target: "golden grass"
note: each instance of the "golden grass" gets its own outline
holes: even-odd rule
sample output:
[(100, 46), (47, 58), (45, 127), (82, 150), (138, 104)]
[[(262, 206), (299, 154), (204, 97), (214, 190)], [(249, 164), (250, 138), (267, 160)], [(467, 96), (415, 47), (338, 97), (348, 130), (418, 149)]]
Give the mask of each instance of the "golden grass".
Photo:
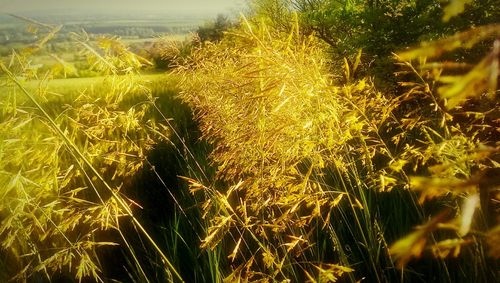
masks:
[[(411, 262), (427, 253), (434, 256), (441, 271), (437, 276), (441, 280), (451, 280), (453, 276), (446, 265), (447, 258), (460, 256), (467, 265), (461, 265), (460, 270), (472, 278), (488, 278), (491, 274), (486, 256), (498, 258), (499, 227), (496, 218), (491, 226), (475, 216), (480, 205), (485, 215), (498, 194), (498, 182), (493, 175), (498, 171), (498, 143), (481, 137), (490, 130), (495, 108), (469, 112), (464, 102), (497, 85), (490, 75), (496, 71), (498, 46), (468, 74), (443, 81), (442, 70), (420, 58), (421, 66), (402, 61), (401, 74), (410, 79), (400, 84), (407, 90), (395, 97), (379, 93), (369, 78), (355, 78), (362, 52), (351, 62), (345, 58), (343, 73), (331, 74), (324, 46), (314, 37), (301, 34), (296, 18), (289, 33), (277, 31), (260, 22), (251, 22), (244, 19), (240, 27), (228, 32), (220, 44), (205, 43), (188, 57), (179, 58), (177, 44), (166, 47), (179, 61), (181, 97), (193, 109), (204, 138), (213, 145), (211, 159), (217, 175), (212, 180), (202, 171), (198, 180), (186, 178), (192, 192), (204, 200), (199, 206), (207, 225), (201, 247), (215, 251), (209, 258), (215, 281), (304, 281), (333, 282), (340, 280), (356, 282), (365, 277), (372, 281), (404, 280), (422, 271), (411, 267)], [(36, 48), (13, 56), (9, 68), (1, 66), (10, 79), (2, 89), (7, 91), (0, 103), (0, 183), (4, 188), (0, 195), (0, 241), (14, 280), (27, 280), (68, 270), (78, 280), (104, 281), (96, 250), (116, 243), (99, 239), (99, 231), (116, 230), (135, 264), (138, 280), (149, 281), (149, 277), (120, 228), (120, 221), (129, 220), (159, 255), (168, 278), (182, 281), (181, 276), (146, 229), (133, 214), (134, 201), (127, 198), (122, 190), (145, 163), (148, 152), (157, 143), (179, 134), (155, 119), (151, 113), (158, 110), (146, 80), (162, 78), (138, 76), (137, 71), (146, 61), (132, 54), (115, 38), (101, 38), (95, 47), (83, 35), (74, 38), (96, 70), (106, 75), (102, 78), (46, 82), (32, 67), (29, 58)], [(471, 93), (457, 97), (442, 89), (443, 85)], [(427, 44), (423, 50), (411, 50), (406, 56), (432, 51)], [(476, 83), (472, 77), (481, 79), (480, 91), (470, 90)], [(55, 32), (50, 30), (38, 45), (43, 45)], [(411, 232), (408, 227), (415, 223), (425, 223)], [(421, 205), (436, 202), (429, 212)], [(186, 156), (194, 157), (184, 142)], [(18, 81), (21, 76), (32, 82), (25, 84)], [(390, 203), (383, 199), (398, 196)], [(454, 119), (468, 116), (466, 122)], [(231, 267), (224, 271), (225, 261)]]
[[(426, 248), (437, 250), (440, 257), (459, 254), (461, 248), (477, 242), (469, 232), (471, 205), (477, 204), (464, 183), (476, 188), (477, 184), (465, 181), (458, 185), (462, 190), (449, 189), (442, 191), (422, 188), (421, 201), (449, 194), (455, 195), (449, 205), (457, 205), (463, 198), (468, 204), (461, 216), (464, 223), (459, 230), (468, 237), (458, 241), (446, 237), (434, 238), (428, 235), (450, 220), (444, 216), (435, 218), (426, 226), (390, 248), (384, 230), (401, 235), (403, 227), (382, 227), (387, 224), (380, 211), (387, 210), (374, 200), (393, 190), (405, 190), (409, 200), (400, 211), (414, 211), (422, 221), (428, 217), (409, 188), (419, 192), (418, 178), (409, 178), (419, 174), (467, 180), (478, 166), (492, 166), (491, 162), (478, 157), (483, 151), (481, 142), (468, 136), (451, 118), (427, 78), (422, 77), (408, 62), (405, 69), (417, 76), (416, 81), (401, 84), (412, 88), (402, 95), (391, 97), (378, 92), (368, 78), (353, 80), (360, 56), (352, 64), (345, 60), (344, 81), (335, 81), (329, 72), (324, 49), (315, 38), (302, 35), (297, 23), (289, 33), (282, 34), (260, 22), (254, 23), (243, 20), (241, 28), (228, 32), (220, 44), (207, 44), (195, 52), (178, 70), (183, 76), (181, 98), (193, 108), (205, 138), (215, 146), (210, 158), (217, 169), (217, 179), (212, 184), (190, 179), (193, 194), (203, 192), (206, 200), (202, 207), (210, 224), (201, 247), (212, 249), (219, 246), (227, 247), (227, 256), (233, 269), (226, 280), (315, 280), (334, 281), (355, 266), (346, 253), (341, 239), (352, 239), (361, 256), (352, 260), (363, 260), (361, 272), (370, 273), (370, 278), (377, 281), (389, 280), (390, 276), (384, 268), (404, 267), (413, 257), (419, 257)], [(320, 246), (330, 247), (334, 262), (327, 262)], [(473, 251), (474, 264), (480, 264), (484, 255)], [(348, 275), (351, 281), (357, 281), (356, 276)]]

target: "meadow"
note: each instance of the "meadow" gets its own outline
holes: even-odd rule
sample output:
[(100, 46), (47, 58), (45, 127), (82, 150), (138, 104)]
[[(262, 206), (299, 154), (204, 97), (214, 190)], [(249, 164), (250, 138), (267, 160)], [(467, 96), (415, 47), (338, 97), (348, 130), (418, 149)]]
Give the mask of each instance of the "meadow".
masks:
[[(11, 50), (0, 60), (0, 281), (11, 282), (496, 282), (500, 277), (500, 235), (498, 59), (500, 55), (500, 27), (493, 1), (452, 1), (438, 5), (431, 1), (309, 1), (251, 0), (249, 13), (233, 23), (222, 16), (197, 28), (184, 24), (199, 35), (176, 32), (151, 38), (150, 21), (117, 19), (96, 24), (93, 28), (122, 33), (98, 34), (68, 30), (39, 20), (25, 19), (29, 37), (10, 43)], [(69, 20), (70, 26), (81, 22), (77, 19)], [(403, 22), (408, 32), (399, 33)]]

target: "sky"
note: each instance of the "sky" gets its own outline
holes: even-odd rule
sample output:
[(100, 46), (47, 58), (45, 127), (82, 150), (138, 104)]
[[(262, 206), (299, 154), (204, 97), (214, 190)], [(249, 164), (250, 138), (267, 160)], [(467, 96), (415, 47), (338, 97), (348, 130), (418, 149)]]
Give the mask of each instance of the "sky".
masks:
[(214, 13), (222, 13), (237, 12), (242, 9), (245, 0), (0, 0), (0, 13), (17, 13), (28, 12), (33, 13), (38, 11), (42, 12), (53, 11), (66, 11), (75, 13), (79, 11), (92, 11), (105, 13), (110, 12), (132, 12), (136, 11), (145, 12), (170, 13), (182, 12), (183, 13), (197, 13), (201, 12)]

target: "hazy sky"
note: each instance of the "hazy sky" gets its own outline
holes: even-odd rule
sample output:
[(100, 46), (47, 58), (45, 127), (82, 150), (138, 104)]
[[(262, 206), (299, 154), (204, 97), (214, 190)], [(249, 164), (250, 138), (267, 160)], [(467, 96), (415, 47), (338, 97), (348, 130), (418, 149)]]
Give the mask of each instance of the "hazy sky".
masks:
[(56, 11), (69, 11), (73, 12), (80, 11), (124, 12), (143, 11), (149, 11), (162, 13), (165, 12), (219, 12), (224, 13), (232, 11), (236, 11), (242, 7), (245, 0), (0, 0), (0, 12), (17, 12)]

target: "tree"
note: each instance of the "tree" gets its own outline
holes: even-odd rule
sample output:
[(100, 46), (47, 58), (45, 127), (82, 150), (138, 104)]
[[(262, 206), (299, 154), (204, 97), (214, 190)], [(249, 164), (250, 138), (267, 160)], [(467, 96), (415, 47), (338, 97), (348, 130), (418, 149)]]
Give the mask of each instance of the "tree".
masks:
[(224, 32), (233, 26), (233, 24), (226, 15), (219, 14), (215, 20), (204, 25), (199, 27), (196, 32), (200, 38), (201, 42), (209, 41), (216, 42), (221, 40)]

